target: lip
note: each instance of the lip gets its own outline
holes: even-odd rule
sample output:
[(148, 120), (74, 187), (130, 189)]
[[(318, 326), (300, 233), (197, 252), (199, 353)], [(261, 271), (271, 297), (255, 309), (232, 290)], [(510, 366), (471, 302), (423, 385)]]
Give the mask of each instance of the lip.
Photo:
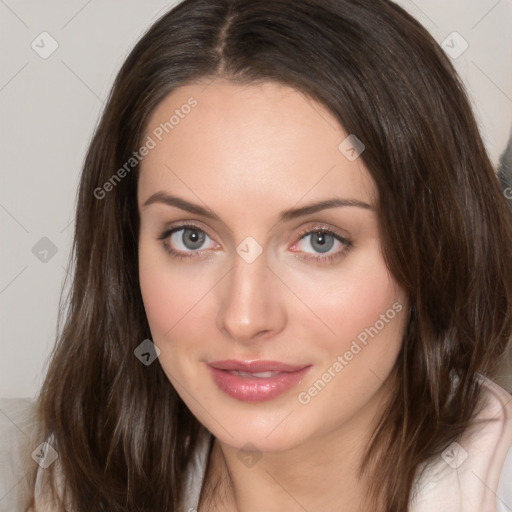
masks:
[(294, 372), (311, 365), (291, 365), (276, 361), (266, 360), (239, 361), (237, 360), (221, 360), (208, 363), (211, 367), (222, 370), (235, 370), (244, 371), (249, 373), (253, 373), (269, 371)]
[[(300, 382), (311, 369), (313, 365), (292, 365), (276, 361), (267, 361), (263, 360), (251, 361), (222, 360), (209, 363), (207, 365), (218, 388), (232, 398), (248, 402), (259, 402), (272, 399), (284, 393)], [(276, 375), (268, 377), (249, 377), (228, 373), (232, 371), (239, 371), (248, 373), (273, 372), (280, 372)]]

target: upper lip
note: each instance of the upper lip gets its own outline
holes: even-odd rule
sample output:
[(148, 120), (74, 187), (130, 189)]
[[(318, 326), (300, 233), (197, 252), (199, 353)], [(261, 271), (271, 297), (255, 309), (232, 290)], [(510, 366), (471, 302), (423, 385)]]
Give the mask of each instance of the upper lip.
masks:
[(264, 360), (243, 361), (233, 360), (221, 360), (208, 363), (211, 367), (222, 370), (234, 370), (243, 371), (249, 373), (255, 373), (269, 371), (294, 372), (305, 368), (311, 365), (292, 365), (276, 361)]

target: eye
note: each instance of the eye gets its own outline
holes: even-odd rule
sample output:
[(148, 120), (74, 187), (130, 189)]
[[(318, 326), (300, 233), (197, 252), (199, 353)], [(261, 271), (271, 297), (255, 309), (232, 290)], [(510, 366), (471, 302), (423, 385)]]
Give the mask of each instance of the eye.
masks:
[[(303, 259), (321, 262), (328, 262), (343, 256), (354, 246), (351, 241), (327, 227), (316, 227), (299, 233), (299, 239), (290, 249), (294, 252), (302, 252), (311, 256), (302, 256)], [(172, 257), (177, 259), (203, 256), (208, 249), (217, 248), (218, 244), (211, 239), (205, 231), (192, 224), (185, 224), (165, 231), (158, 237), (165, 249)], [(210, 247), (204, 245), (210, 240)]]
[(303, 252), (311, 255), (303, 258), (307, 260), (310, 259), (321, 262), (326, 262), (344, 256), (353, 246), (351, 241), (330, 229), (325, 227), (318, 227), (303, 231), (299, 235), (300, 239), (290, 248), (294, 252)]
[[(215, 243), (205, 232), (195, 225), (182, 225), (166, 231), (157, 238), (161, 240), (166, 251), (174, 257), (178, 258), (195, 256), (204, 253), (202, 251), (216, 247)], [(213, 242), (213, 246), (205, 247), (205, 243), (208, 241)]]

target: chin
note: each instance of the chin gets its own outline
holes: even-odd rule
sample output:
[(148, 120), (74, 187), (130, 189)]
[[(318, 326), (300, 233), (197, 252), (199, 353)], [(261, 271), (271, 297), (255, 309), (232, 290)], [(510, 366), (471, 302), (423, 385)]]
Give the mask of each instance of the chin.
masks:
[(231, 416), (227, 414), (221, 415), (223, 419), (222, 425), (212, 424), (211, 420), (204, 424), (213, 435), (222, 443), (236, 449), (247, 449), (248, 444), (254, 445), (260, 452), (284, 452), (302, 444), (309, 436), (304, 429), (304, 423), (296, 418), (290, 424), (290, 420), (293, 416), (287, 408), (276, 414), (266, 415), (260, 411), (251, 418), (249, 413), (243, 413)]

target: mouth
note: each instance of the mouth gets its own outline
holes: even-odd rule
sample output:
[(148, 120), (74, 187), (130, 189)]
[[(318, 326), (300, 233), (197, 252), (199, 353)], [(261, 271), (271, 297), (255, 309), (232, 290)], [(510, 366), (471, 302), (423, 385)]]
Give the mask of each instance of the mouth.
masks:
[(238, 400), (249, 402), (259, 402), (272, 399), (288, 391), (300, 382), (311, 369), (313, 365), (292, 365), (275, 361), (246, 361), (227, 360), (211, 362), (207, 364), (214, 381), (219, 389), (229, 396)]
[(270, 371), (251, 373), (235, 370), (223, 370), (233, 375), (238, 375), (242, 377), (248, 378), (252, 377), (265, 379), (264, 378), (276, 377), (275, 376), (285, 372), (274, 371)]

